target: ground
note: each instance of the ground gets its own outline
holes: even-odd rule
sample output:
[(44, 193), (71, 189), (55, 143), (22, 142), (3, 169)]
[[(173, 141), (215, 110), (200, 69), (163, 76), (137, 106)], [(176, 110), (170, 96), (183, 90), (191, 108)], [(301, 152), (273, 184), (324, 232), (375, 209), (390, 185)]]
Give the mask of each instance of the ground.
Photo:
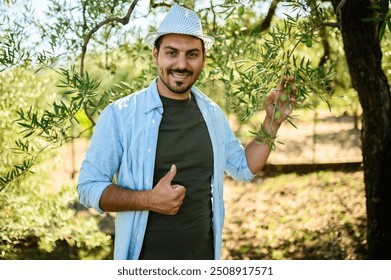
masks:
[(303, 175), (291, 174), (285, 174), (274, 177), (260, 177), (251, 183), (243, 184), (227, 179), (225, 184), (226, 218), (223, 237), (224, 242), (223, 251), (223, 259), (364, 259), (366, 242), (365, 227), (366, 223), (365, 214), (365, 197), (361, 171), (345, 173), (341, 172), (322, 171)]

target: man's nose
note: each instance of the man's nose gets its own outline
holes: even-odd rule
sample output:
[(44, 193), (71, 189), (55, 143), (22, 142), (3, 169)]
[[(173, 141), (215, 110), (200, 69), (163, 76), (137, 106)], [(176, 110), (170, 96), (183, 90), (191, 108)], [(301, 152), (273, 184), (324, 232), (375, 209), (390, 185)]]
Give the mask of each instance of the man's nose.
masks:
[(181, 70), (185, 70), (187, 67), (187, 62), (185, 54), (182, 54), (178, 56), (177, 64), (177, 68)]

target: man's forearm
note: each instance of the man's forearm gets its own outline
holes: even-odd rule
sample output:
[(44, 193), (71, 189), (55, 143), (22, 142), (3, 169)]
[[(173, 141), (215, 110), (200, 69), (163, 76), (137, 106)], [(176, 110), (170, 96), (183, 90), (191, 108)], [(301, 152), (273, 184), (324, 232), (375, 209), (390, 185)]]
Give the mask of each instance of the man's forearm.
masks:
[(177, 171), (175, 165), (172, 166), (169, 172), (156, 184), (152, 190), (136, 191), (134, 190), (124, 189), (114, 184), (108, 186), (103, 192), (100, 199), (100, 207), (103, 211), (110, 212), (129, 211), (148, 210), (168, 215), (175, 215), (178, 211), (183, 202), (186, 191), (185, 187), (177, 184), (171, 185), (172, 181), (175, 176)]
[(293, 109), (296, 105), (297, 101), (295, 97), (298, 91), (294, 83), (294, 77), (292, 76), (288, 77), (284, 74), (280, 82), (277, 87), (278, 88), (271, 91), (266, 100), (265, 105), (266, 117), (261, 129), (260, 137), (250, 142), (246, 149), (246, 157), (250, 170), (255, 174), (262, 170), (265, 165), (273, 146), (277, 132), (282, 122), (289, 118)]
[[(266, 139), (259, 139), (255, 138), (246, 147), (246, 156), (247, 162), (252, 173), (256, 174), (262, 170), (265, 165), (270, 154), (272, 149), (270, 145)], [(280, 125), (276, 125), (272, 126), (270, 121), (265, 120), (261, 128), (262, 132), (267, 134), (269, 138), (274, 138), (276, 135)]]
[(100, 207), (103, 211), (108, 212), (130, 211), (135, 210), (148, 210), (148, 197), (151, 191), (135, 191), (121, 188), (113, 183), (104, 190), (100, 199)]

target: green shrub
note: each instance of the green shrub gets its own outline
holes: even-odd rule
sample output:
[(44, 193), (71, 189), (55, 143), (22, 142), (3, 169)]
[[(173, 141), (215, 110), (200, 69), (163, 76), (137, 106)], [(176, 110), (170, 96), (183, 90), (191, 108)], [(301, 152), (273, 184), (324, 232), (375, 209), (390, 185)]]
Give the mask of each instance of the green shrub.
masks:
[[(0, 192), (0, 259), (39, 259), (62, 258), (68, 259), (91, 258), (102, 258), (110, 252), (111, 237), (100, 232), (96, 218), (77, 217), (77, 211), (71, 207), (77, 200), (75, 186), (64, 186), (59, 190), (54, 189), (49, 177), (50, 172), (54, 167), (53, 161), (54, 151), (46, 148), (36, 159), (33, 167), (20, 178), (11, 181)], [(21, 133), (21, 127), (15, 121), (19, 107), (27, 112), (32, 105), (36, 111), (43, 110), (55, 97), (54, 91), (48, 78), (41, 80), (27, 69), (15, 68), (0, 73), (0, 149), (2, 155), (0, 161), (0, 176), (4, 179), (13, 167), (29, 157), (31, 153), (49, 144), (43, 139), (35, 135), (29, 137), (27, 142)], [(28, 145), (30, 149), (23, 149), (23, 145)], [(65, 251), (58, 255), (65, 247)], [(15, 169), (24, 172), (21, 168)]]

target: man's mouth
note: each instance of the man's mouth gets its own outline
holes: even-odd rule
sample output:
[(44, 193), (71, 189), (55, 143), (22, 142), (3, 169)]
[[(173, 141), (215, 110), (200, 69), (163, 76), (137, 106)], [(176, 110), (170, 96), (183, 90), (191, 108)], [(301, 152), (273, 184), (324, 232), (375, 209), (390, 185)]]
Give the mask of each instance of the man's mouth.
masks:
[(183, 79), (190, 75), (191, 73), (187, 71), (171, 71), (171, 73), (174, 77), (179, 79)]

